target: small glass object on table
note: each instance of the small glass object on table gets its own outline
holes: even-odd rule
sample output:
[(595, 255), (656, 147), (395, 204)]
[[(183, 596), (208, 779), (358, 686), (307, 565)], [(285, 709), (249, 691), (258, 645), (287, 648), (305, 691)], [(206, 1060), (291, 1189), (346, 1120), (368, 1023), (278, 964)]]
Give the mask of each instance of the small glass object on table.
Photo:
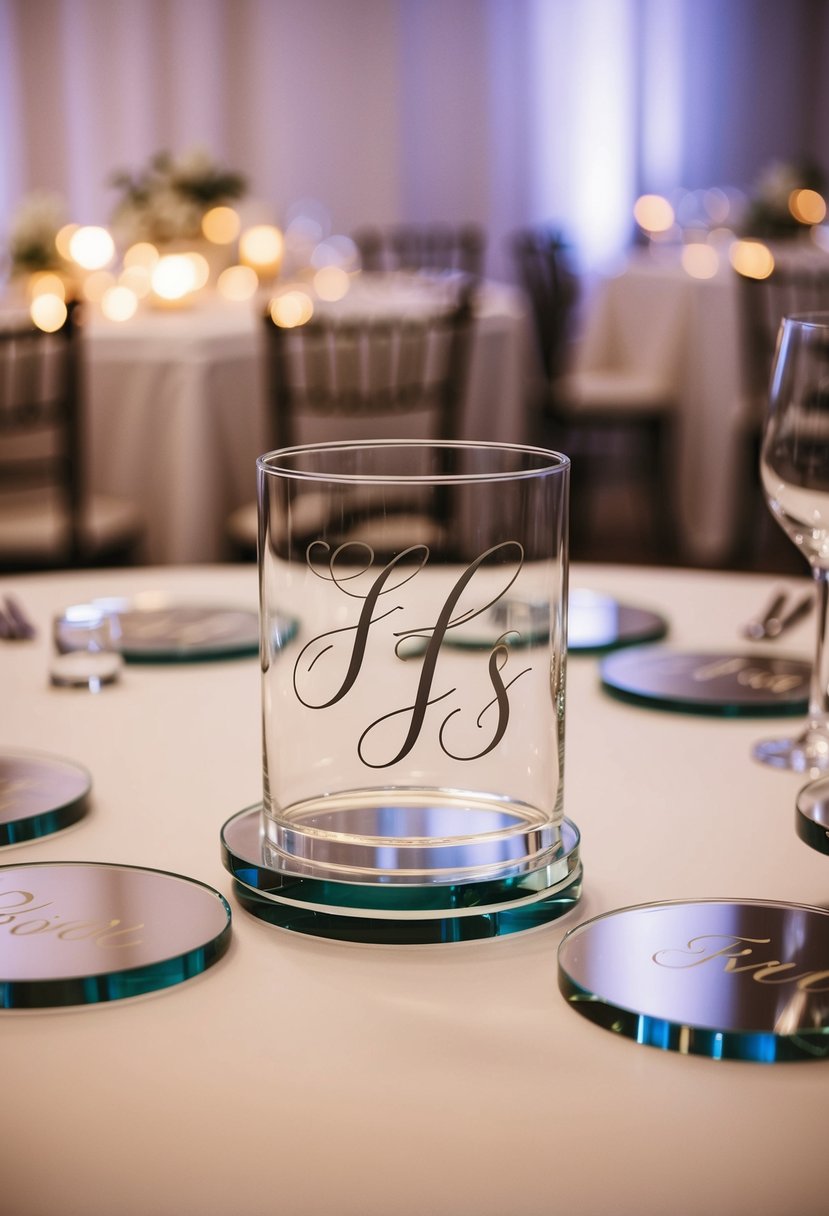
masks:
[(781, 323), (771, 378), (769, 406), (760, 459), (762, 486), (771, 512), (783, 530), (809, 562), (816, 587), (817, 636), (811, 676), (808, 719), (803, 729), (796, 737), (761, 741), (752, 749), (754, 758), (765, 764), (814, 776), (829, 770), (829, 554), (829, 311), (788, 316)]
[(50, 682), (57, 687), (81, 688), (96, 692), (119, 679), (123, 665), (123, 657), (119, 650), (120, 630), (118, 616), (95, 604), (80, 604), (68, 608), (53, 620), (53, 642), (57, 653), (50, 664)]

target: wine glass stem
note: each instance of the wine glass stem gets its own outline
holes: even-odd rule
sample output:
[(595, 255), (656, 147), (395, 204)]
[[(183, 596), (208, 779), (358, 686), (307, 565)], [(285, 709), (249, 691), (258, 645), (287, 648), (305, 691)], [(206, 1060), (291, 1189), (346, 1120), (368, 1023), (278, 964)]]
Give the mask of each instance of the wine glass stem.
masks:
[(812, 569), (816, 592), (816, 625), (817, 633), (814, 660), (811, 673), (809, 705), (809, 729), (829, 735), (829, 570), (813, 564)]

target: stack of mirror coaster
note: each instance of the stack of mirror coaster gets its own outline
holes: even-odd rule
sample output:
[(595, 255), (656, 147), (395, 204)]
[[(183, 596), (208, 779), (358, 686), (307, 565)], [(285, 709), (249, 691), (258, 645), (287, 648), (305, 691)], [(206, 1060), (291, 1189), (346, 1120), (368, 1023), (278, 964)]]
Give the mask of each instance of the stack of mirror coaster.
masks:
[[(548, 848), (538, 852), (535, 836), (529, 830), (522, 850), (513, 831), (500, 843), (495, 832), (479, 847), (463, 845), (445, 846), (430, 839), (418, 853), (416, 870), (404, 866), (378, 841), (374, 857), (363, 856), (367, 881), (353, 881), (355, 856), (347, 841), (342, 857), (333, 845), (325, 861), (280, 853), (264, 833), (261, 803), (240, 812), (225, 824), (221, 835), (222, 861), (235, 880), (234, 893), (242, 906), (259, 918), (289, 930), (330, 938), (377, 943), (425, 943), (469, 940), (501, 936), (541, 925), (568, 913), (581, 896), (582, 878), (578, 829), (566, 818)], [(377, 864), (383, 865), (382, 881), (377, 879)], [(427, 880), (430, 862), (434, 864), (432, 881)]]
[(818, 852), (829, 854), (829, 776), (822, 776), (805, 786), (798, 795), (796, 802), (795, 826), (798, 837)]

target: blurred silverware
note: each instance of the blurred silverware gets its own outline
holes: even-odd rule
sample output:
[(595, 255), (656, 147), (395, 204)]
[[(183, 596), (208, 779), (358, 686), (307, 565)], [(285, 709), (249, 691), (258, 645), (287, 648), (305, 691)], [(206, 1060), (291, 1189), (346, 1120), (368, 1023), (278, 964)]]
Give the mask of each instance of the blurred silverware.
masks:
[(813, 594), (809, 593), (804, 596), (786, 613), (780, 616), (769, 619), (766, 623), (766, 638), (778, 638), (782, 633), (796, 624), (812, 610), (814, 599)]
[(787, 598), (787, 593), (778, 589), (774, 592), (770, 601), (762, 613), (748, 622), (742, 630), (743, 636), (753, 640), (760, 640), (766, 637), (766, 628), (769, 621), (778, 619)]
[(743, 630), (743, 635), (751, 640), (767, 640), (774, 639), (796, 624), (808, 614), (813, 604), (813, 595), (811, 591), (802, 596), (788, 611), (784, 611), (787, 599), (787, 592), (776, 591), (764, 612), (758, 617), (747, 623)]
[(0, 613), (3, 622), (0, 628), (0, 635), (8, 640), (27, 640), (36, 637), (36, 628), (16, 599), (8, 594), (4, 598), (5, 613)]

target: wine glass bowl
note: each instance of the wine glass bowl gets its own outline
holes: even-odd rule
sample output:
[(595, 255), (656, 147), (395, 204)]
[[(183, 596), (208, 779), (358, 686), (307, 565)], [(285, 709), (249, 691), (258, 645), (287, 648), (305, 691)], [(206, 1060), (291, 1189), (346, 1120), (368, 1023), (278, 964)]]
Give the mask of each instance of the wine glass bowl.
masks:
[(829, 312), (812, 312), (785, 317), (781, 322), (771, 374), (769, 404), (760, 457), (760, 472), (764, 494), (773, 517), (808, 561), (816, 587), (817, 635), (811, 677), (807, 725), (796, 738), (769, 740), (756, 744), (752, 755), (763, 763), (815, 776), (829, 770), (829, 648), (827, 644), (827, 609), (829, 605)]

